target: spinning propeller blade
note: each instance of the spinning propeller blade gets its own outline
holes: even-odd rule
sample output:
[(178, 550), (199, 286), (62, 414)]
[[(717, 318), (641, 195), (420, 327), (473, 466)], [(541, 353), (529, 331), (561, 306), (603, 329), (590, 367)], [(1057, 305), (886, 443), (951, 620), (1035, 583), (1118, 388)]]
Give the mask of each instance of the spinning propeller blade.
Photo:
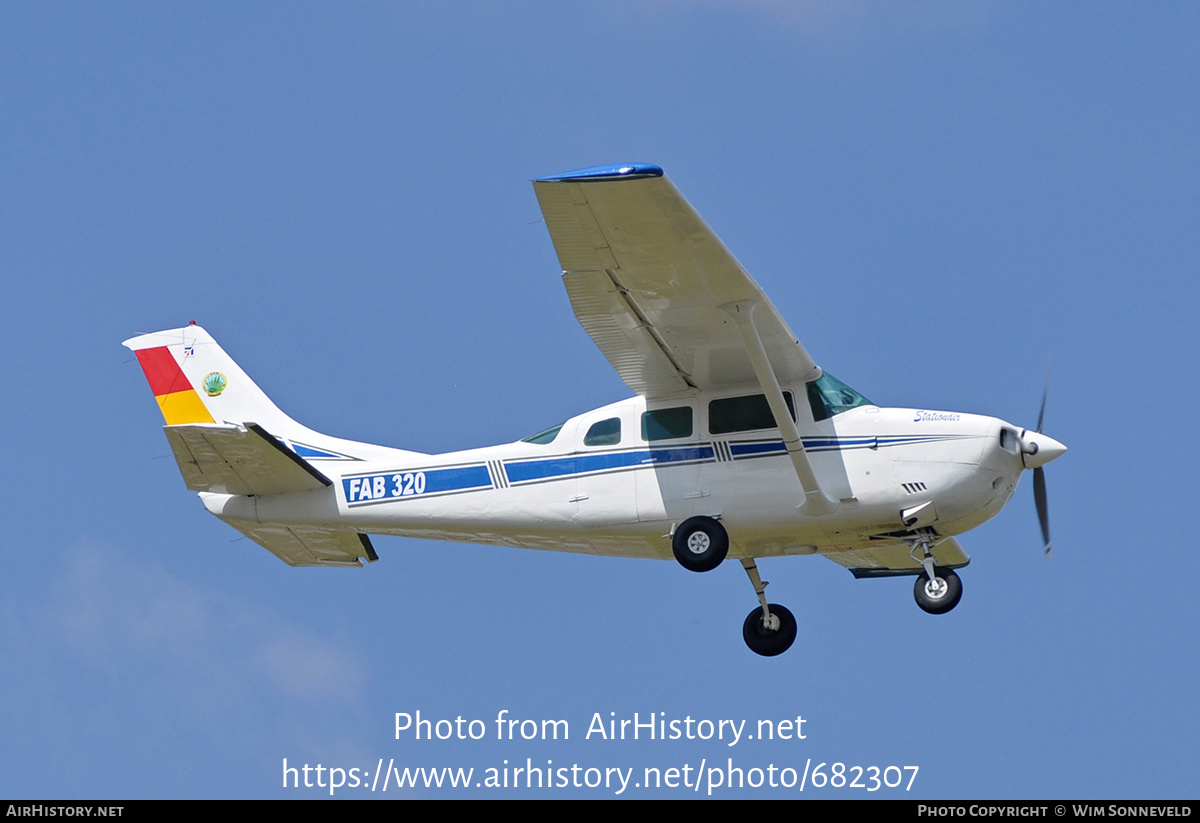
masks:
[(1045, 556), (1048, 560), (1051, 555), (1051, 544), (1047, 498), (1044, 471), (1041, 466), (1033, 470), (1033, 481), (1035, 502), (1043, 539)]
[(1038, 434), (1042, 433), (1043, 427), (1045, 410), (1048, 393), (1049, 381), (1050, 377), (1049, 372), (1049, 366), (1048, 366), (1045, 384), (1039, 412), (1037, 426), (1036, 430)]
[[(1046, 485), (1043, 465), (1039, 465), (1033, 469), (1033, 483), (1035, 503), (1043, 540), (1045, 557), (1048, 561), (1051, 556), (1051, 543)], [(1036, 432), (1039, 436), (1042, 432), (1049, 385), (1049, 364), (1037, 422)]]

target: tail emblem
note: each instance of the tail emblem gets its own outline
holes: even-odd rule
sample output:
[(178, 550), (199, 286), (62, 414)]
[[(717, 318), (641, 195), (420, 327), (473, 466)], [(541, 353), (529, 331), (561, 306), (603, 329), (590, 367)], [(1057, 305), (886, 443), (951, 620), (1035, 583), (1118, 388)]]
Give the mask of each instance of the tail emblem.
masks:
[(203, 383), (203, 387), (207, 394), (214, 397), (220, 395), (226, 387), (227, 383), (226, 377), (221, 372), (212, 372), (205, 377)]

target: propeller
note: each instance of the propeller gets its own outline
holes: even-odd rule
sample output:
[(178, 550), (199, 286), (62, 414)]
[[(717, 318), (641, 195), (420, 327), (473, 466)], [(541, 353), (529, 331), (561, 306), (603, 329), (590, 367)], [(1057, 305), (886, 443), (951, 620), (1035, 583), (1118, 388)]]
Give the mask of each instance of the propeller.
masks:
[(1052, 549), (1049, 527), (1049, 520), (1046, 487), (1043, 467), (1034, 468), (1033, 481), (1034, 497), (1043, 539), (1045, 556), (1048, 561), (1051, 557)]
[(1049, 383), (1049, 368), (1048, 370), (1035, 433), (1022, 432), (1022, 457), (1025, 467), (1033, 470), (1033, 483), (1035, 503), (1044, 544), (1045, 558), (1050, 559), (1052, 543), (1051, 543), (1046, 485), (1043, 466), (1066, 451), (1066, 447), (1057, 441), (1042, 434)]

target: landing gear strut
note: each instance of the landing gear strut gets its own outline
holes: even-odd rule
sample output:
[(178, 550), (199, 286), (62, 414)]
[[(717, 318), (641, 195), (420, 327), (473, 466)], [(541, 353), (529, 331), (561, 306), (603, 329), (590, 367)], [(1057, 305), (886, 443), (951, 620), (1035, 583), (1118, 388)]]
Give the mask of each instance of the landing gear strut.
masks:
[(761, 656), (775, 656), (783, 653), (791, 646), (797, 635), (797, 624), (795, 618), (789, 610), (776, 604), (768, 604), (765, 597), (766, 582), (762, 581), (753, 558), (741, 559), (742, 564), (752, 583), (761, 605), (748, 615), (743, 626), (743, 638), (750, 649)]
[[(911, 556), (923, 566), (924, 571), (917, 577), (914, 587), (914, 597), (918, 606), (928, 614), (942, 614), (950, 611), (958, 604), (962, 595), (962, 586), (960, 578), (953, 570), (935, 566), (928, 539), (923, 538), (913, 545)], [(922, 557), (916, 556), (919, 549)]]

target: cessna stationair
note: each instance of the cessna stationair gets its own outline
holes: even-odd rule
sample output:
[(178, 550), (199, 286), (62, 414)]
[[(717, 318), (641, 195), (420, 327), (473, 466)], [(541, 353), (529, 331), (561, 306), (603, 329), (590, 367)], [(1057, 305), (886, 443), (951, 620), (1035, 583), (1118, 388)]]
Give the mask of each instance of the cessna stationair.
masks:
[(962, 597), (958, 570), (970, 561), (955, 537), (987, 521), (1004, 508), (1025, 469), (1030, 469), (1047, 554), (1050, 546), (1043, 466), (1067, 449), (1041, 432), (1045, 398), (1036, 429), (1025, 429), (995, 418), (947, 411), (881, 408), (818, 366), (758, 286), (656, 165), (632, 164), (588, 168), (533, 181), (576, 317), (635, 396), (575, 417), (515, 443), (442, 454), (429, 454), (339, 439), (310, 430), (281, 412), (202, 327), (196, 325), (139, 336), (124, 343), (135, 352), (166, 421), (165, 432), (186, 483), (209, 511), (291, 565), (357, 566), (377, 558), (368, 533), (625, 557), (675, 560), (688, 570), (705, 573), (731, 557), (744, 567), (760, 603), (744, 621), (743, 637), (754, 653), (770, 656), (785, 652), (797, 635), (796, 619), (786, 608), (767, 602), (756, 558), (819, 554), (849, 569), (855, 577), (914, 575), (916, 602), (928, 613), (947, 613)]

